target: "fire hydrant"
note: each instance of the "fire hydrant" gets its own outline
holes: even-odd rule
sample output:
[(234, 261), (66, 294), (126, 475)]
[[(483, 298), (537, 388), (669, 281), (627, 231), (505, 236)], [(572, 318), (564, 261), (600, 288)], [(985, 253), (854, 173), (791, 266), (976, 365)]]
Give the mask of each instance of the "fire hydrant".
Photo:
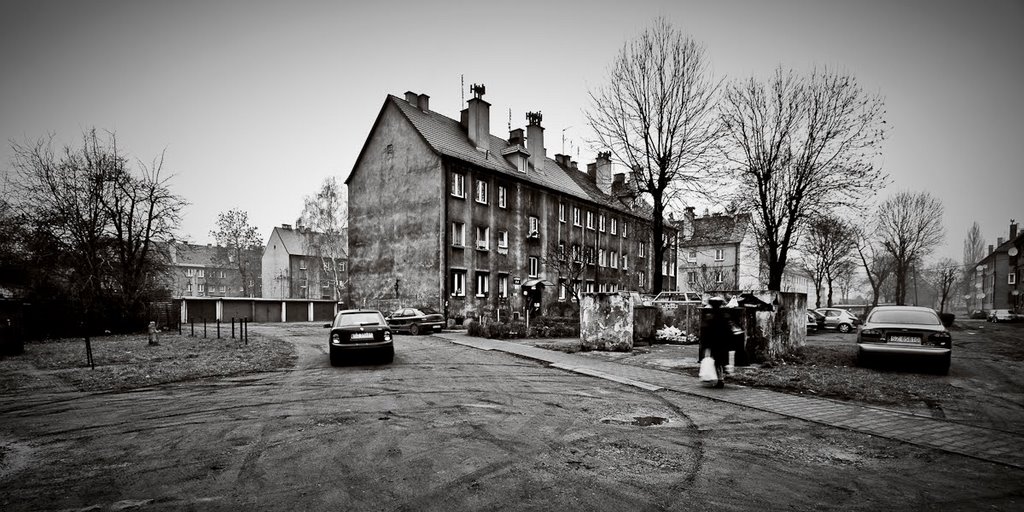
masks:
[(149, 346), (159, 345), (157, 338), (157, 334), (158, 332), (155, 321), (151, 321), (148, 326), (149, 340)]

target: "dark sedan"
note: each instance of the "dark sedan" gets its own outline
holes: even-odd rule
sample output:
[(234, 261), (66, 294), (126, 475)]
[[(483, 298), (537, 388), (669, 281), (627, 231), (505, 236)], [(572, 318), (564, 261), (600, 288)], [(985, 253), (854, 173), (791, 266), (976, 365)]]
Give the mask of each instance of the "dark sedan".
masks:
[(388, 325), (395, 331), (405, 331), (412, 335), (416, 335), (426, 332), (439, 332), (444, 328), (445, 321), (443, 316), (428, 309), (405, 308), (397, 310), (390, 314), (387, 318)]
[(394, 348), (391, 330), (383, 316), (378, 310), (345, 310), (338, 313), (332, 324), (325, 324), (324, 328), (330, 328), (329, 347), (330, 361), (333, 366), (340, 365), (346, 360), (346, 356), (361, 354), (377, 354), (384, 363), (393, 362)]
[(931, 362), (940, 373), (948, 373), (951, 361), (952, 343), (951, 335), (940, 319), (939, 315), (931, 308), (910, 306), (878, 306), (871, 310), (858, 333), (858, 360), (863, 365), (884, 360), (895, 361), (906, 359), (919, 359)]

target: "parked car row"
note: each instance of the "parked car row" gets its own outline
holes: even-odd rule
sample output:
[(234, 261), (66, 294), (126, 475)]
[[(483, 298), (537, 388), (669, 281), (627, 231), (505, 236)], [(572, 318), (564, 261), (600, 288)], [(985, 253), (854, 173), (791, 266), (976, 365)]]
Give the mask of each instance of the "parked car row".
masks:
[(1024, 320), (1024, 315), (1020, 315), (1009, 309), (994, 309), (989, 312), (986, 318), (987, 321), (995, 323), (1002, 322), (1014, 322)]

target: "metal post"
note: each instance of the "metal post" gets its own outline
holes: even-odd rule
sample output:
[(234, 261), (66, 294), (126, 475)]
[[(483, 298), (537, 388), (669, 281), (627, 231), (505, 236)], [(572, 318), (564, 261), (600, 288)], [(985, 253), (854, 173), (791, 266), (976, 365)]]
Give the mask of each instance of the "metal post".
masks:
[(232, 339), (235, 339), (235, 317), (231, 317), (231, 335)]
[(244, 325), (243, 323), (244, 331), (244, 336), (245, 344), (248, 345), (249, 338), (248, 335), (248, 326), (249, 320), (247, 316), (245, 319), (244, 317)]
[(195, 337), (195, 324), (194, 319), (190, 318), (189, 320), (190, 322), (191, 332), (190, 336), (193, 337)]
[(207, 321), (205, 317), (202, 319), (203, 325), (203, 335), (204, 339), (207, 338)]
[(218, 317), (218, 319), (216, 319), (217, 333), (216, 337), (219, 339), (221, 338), (221, 321)]

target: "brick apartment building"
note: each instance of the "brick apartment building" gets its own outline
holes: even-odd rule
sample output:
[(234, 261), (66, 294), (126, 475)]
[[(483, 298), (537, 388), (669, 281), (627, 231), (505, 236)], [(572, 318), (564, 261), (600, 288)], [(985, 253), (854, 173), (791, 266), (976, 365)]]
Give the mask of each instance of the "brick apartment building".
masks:
[[(172, 243), (167, 246), (169, 254), (169, 278), (168, 285), (172, 297), (246, 297), (238, 268), (227, 250), (223, 247), (212, 245), (203, 245), (183, 243)], [(254, 268), (249, 283), (249, 296), (260, 297), (259, 281), (260, 269)], [(252, 258), (254, 263), (258, 263), (259, 258)]]

